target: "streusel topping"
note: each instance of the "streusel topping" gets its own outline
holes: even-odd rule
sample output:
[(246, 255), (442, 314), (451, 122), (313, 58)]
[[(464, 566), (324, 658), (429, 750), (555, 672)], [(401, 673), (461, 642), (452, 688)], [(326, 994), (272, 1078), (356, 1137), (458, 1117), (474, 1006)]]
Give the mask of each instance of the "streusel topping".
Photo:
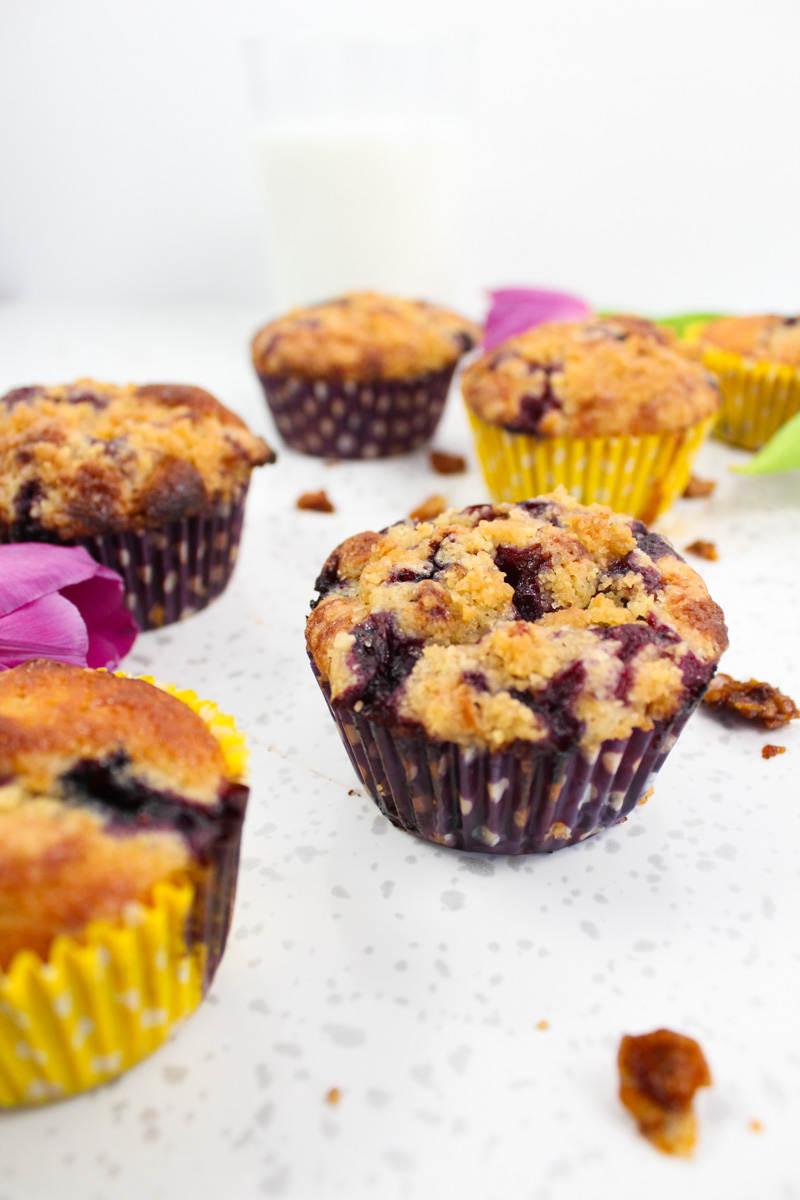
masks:
[(192, 515), (213, 511), (219, 502), (237, 496), (255, 466), (275, 460), (269, 446), (211, 394), (196, 387), (163, 384), (119, 386), (82, 378), (71, 385), (19, 387), (0, 398), (0, 534), (17, 537), (35, 536), (37, 529), (68, 539), (157, 526)]
[(639, 435), (681, 430), (716, 412), (720, 402), (718, 386), (701, 364), (691, 361), (672, 333), (640, 318), (622, 316), (578, 322), (549, 322), (510, 339), (472, 364), (464, 373), (462, 388), (467, 405), (479, 418), (510, 430), (542, 437)]
[(361, 382), (415, 377), (454, 366), (459, 357), (479, 341), (480, 329), (470, 321), (440, 307), (421, 301), (388, 297), (371, 293), (352, 293), (327, 302), (295, 310), (261, 328), (251, 344), (254, 367), (261, 375)]
[(365, 532), (345, 541), (328, 559), (315, 585), (321, 595), (306, 625), (308, 651), (322, 680), (329, 686), (333, 703), (388, 725), (445, 741), (499, 750), (520, 741), (565, 748), (577, 741), (588, 755), (607, 739), (621, 739), (676, 714), (706, 687), (727, 641), (723, 616), (699, 577), (665, 540), (640, 523), (599, 505), (581, 506), (561, 487), (555, 493), (526, 502), (450, 509), (432, 521), (403, 521), (380, 533)]
[(751, 360), (800, 367), (800, 316), (783, 317), (774, 315), (719, 318), (709, 323), (699, 335), (699, 343), (702, 347), (725, 350)]

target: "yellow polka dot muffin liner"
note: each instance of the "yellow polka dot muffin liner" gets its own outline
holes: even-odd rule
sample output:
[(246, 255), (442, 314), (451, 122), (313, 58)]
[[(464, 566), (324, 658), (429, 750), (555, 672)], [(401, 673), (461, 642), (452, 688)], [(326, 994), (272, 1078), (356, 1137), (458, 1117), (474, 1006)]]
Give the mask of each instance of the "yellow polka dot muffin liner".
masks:
[(487, 484), (494, 501), (514, 502), (552, 491), (560, 483), (583, 504), (598, 502), (648, 523), (668, 508), (685, 490), (696, 455), (714, 423), (713, 415), (681, 431), (635, 436), (538, 438), (489, 424), (467, 409)]
[[(188, 941), (187, 929), (196, 923), (198, 902), (194, 885), (189, 881), (156, 884), (150, 904), (129, 904), (120, 921), (93, 921), (79, 937), (56, 937), (46, 961), (27, 949), (15, 955), (7, 972), (0, 972), (0, 1108), (13, 1108), (65, 1098), (110, 1081), (155, 1051), (185, 1017), (195, 1011), (212, 980), (216, 957), (204, 939)], [(230, 778), (241, 779), (246, 772), (247, 752), (243, 736), (236, 730), (233, 719), (191, 691), (158, 684), (195, 711), (220, 743)], [(218, 883), (219, 897), (205, 902), (205, 928), (224, 922), (223, 946), (235, 888), (236, 862), (231, 869), (221, 871)]]
[[(776, 433), (778, 429), (800, 411), (800, 369), (790, 365), (747, 361), (739, 355), (721, 349), (705, 348), (702, 357), (703, 364), (717, 377), (722, 396), (722, 403), (714, 433), (716, 438), (735, 446), (750, 450), (758, 450)], [(688, 343), (696, 342), (704, 326), (698, 323), (689, 327), (685, 335)]]

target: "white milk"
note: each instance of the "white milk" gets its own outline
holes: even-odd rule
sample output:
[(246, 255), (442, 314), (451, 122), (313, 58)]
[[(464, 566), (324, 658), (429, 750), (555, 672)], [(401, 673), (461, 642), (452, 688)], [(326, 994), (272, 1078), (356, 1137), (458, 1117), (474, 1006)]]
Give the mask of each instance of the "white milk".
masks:
[(368, 289), (453, 303), (460, 301), (463, 265), (466, 140), (463, 125), (438, 122), (425, 124), (289, 124), (262, 129), (256, 139), (274, 304), (277, 310), (329, 298), (348, 290)]

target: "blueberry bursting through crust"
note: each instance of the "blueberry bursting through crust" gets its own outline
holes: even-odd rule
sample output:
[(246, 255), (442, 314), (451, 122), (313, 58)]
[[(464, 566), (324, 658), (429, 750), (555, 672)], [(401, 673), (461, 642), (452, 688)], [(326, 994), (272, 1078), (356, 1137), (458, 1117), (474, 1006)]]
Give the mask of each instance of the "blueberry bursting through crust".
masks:
[[(635, 520), (597, 505), (583, 507), (562, 490), (519, 504), (479, 505), (422, 522), (404, 521), (379, 533), (363, 533), (347, 540), (330, 555), (315, 584), (319, 595), (307, 624), (307, 645), (312, 664), (360, 775), (382, 808), (402, 765), (411, 791), (423, 773), (413, 756), (437, 754), (427, 797), (416, 796), (415, 807), (453, 805), (452, 820), (430, 837), (471, 848), (548, 849), (589, 835), (633, 807), (708, 685), (727, 640), (723, 616), (699, 577), (662, 537)], [(471, 845), (460, 825), (482, 800), (481, 788), (495, 796), (515, 793), (507, 817), (525, 836), (511, 847), (505, 832), (482, 825), (472, 834), (487, 845)], [(531, 761), (547, 769), (545, 781), (509, 779), (507, 770), (529, 772)], [(563, 798), (565, 816), (534, 832), (539, 807), (557, 816)], [(470, 775), (479, 759), (486, 779), (480, 785)], [(446, 798), (440, 785), (442, 770), (453, 784)]]

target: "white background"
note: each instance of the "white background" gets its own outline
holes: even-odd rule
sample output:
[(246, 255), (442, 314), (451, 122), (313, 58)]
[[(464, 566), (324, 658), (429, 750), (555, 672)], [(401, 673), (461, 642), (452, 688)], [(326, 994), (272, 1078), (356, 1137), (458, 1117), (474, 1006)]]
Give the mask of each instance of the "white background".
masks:
[(402, 6), (370, 0), (69, 0), (1, 0), (0, 19), (0, 297), (209, 303), (260, 302), (270, 311), (268, 268), (257, 217), (256, 180), (242, 67), (243, 38), (297, 32), (448, 34), (472, 37), (475, 50), (470, 115), (473, 134), (469, 203), (471, 236), (465, 252), (470, 288), (517, 282), (572, 287), (596, 304), (653, 310), (704, 309), (798, 310), (800, 161), (798, 146), (800, 6), (792, 0), (561, 0), (557, 3), (513, 0), (404, 0)]

